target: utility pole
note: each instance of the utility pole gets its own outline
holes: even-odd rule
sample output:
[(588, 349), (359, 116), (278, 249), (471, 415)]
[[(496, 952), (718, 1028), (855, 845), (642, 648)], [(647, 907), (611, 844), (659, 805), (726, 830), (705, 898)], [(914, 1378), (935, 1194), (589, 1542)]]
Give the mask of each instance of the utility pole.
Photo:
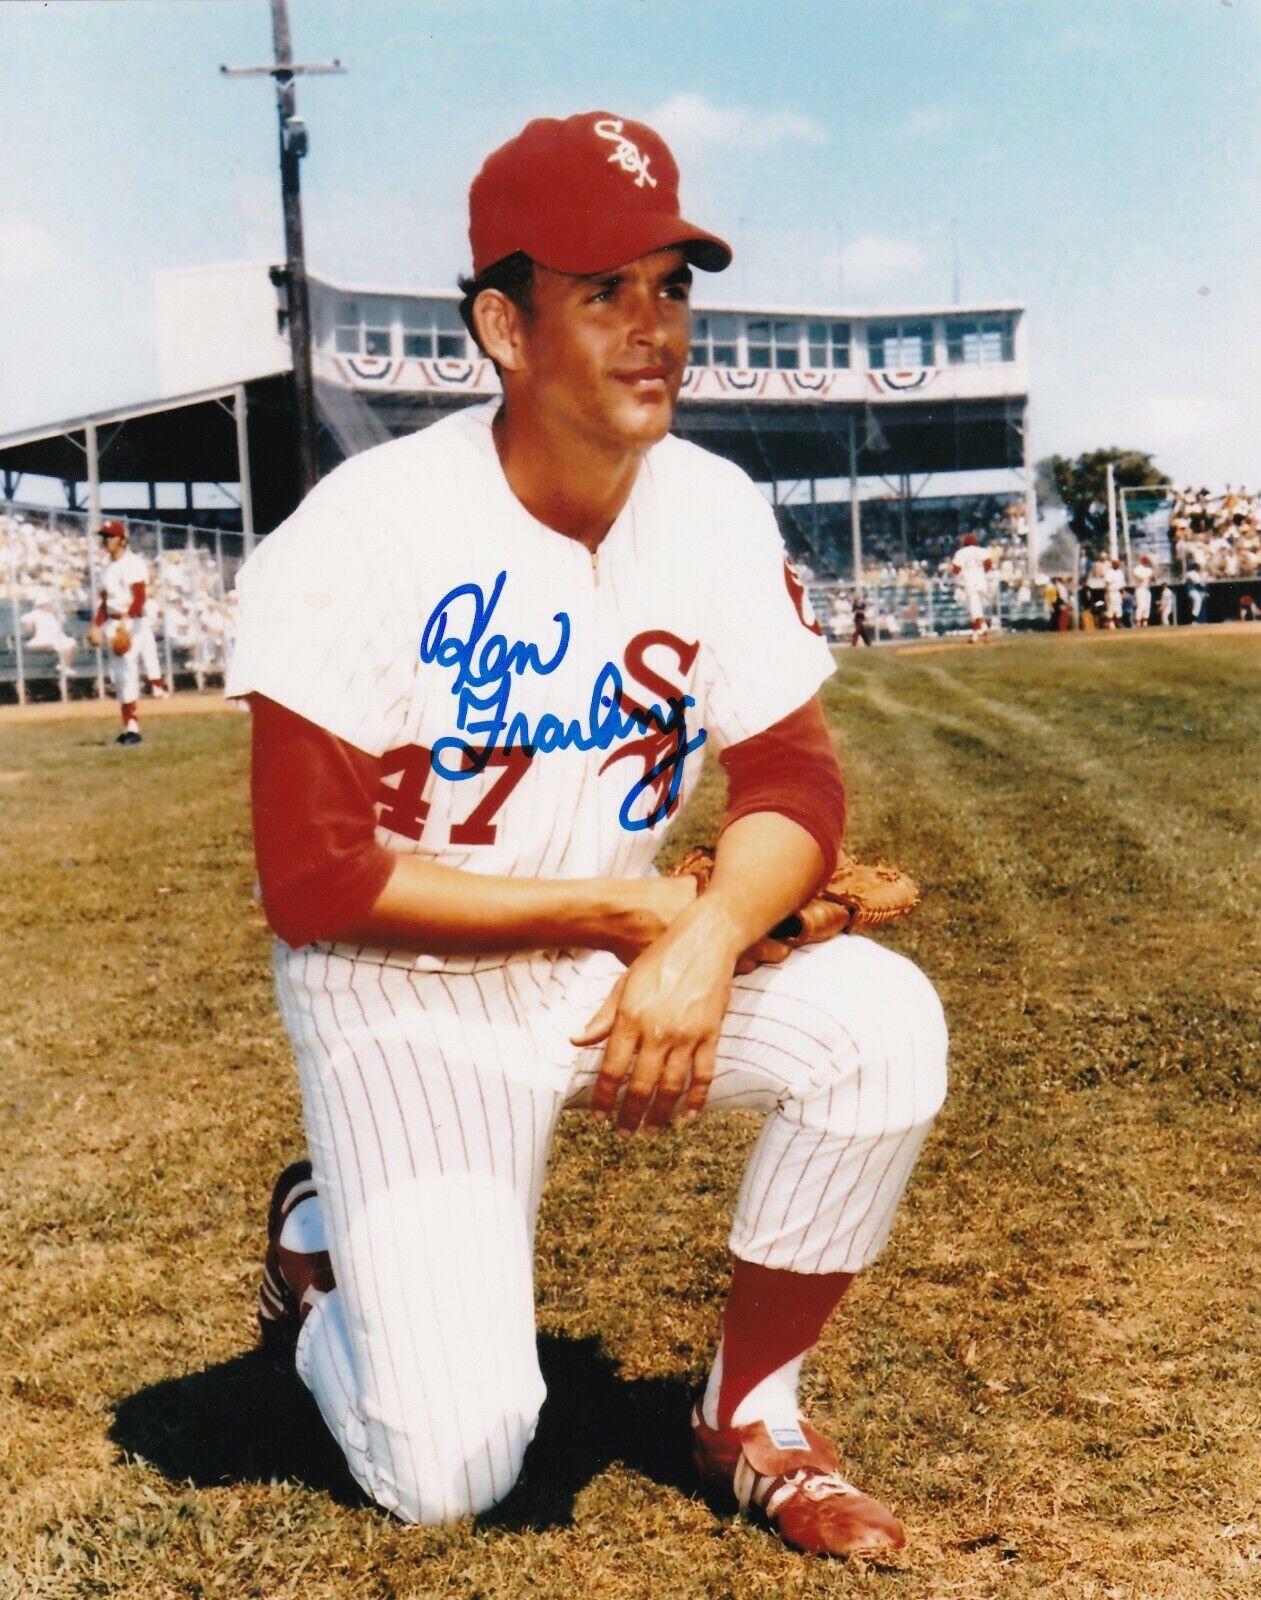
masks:
[(270, 0), (275, 61), (271, 66), (219, 67), (222, 74), (233, 77), (270, 76), (276, 83), (281, 184), (286, 256), (282, 279), (286, 292), (298, 441), (298, 462), (301, 493), (305, 495), (317, 482), (315, 443), (315, 405), (311, 353), (309, 298), (305, 261), (300, 188), (300, 162), (309, 149), (306, 125), (296, 112), (295, 78), (302, 75), (340, 74), (346, 70), (340, 62), (298, 64), (293, 59), (287, 0)]

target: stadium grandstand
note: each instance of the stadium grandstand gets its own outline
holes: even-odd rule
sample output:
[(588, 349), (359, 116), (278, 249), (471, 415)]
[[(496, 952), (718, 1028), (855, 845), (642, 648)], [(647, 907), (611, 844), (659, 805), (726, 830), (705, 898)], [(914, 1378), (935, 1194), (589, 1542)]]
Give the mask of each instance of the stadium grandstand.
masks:
[[(691, 361), (682, 394), (676, 431), (738, 462), (767, 490), (793, 554), (812, 576), (816, 601), (826, 614), (838, 581), (882, 584), (891, 574), (915, 583), (936, 566), (965, 523), (1005, 532), (1021, 574), (1036, 566), (1023, 309), (1009, 304), (857, 312), (833, 307), (701, 306), (696, 307)], [(158, 274), (157, 287), (161, 395), (153, 402), (0, 437), (9, 549), (0, 675), (14, 676), (32, 608), (52, 607), (69, 633), (86, 626), (94, 555), (85, 530), (106, 514), (128, 516), (134, 546), (171, 577), (171, 627), (159, 594), (157, 626), (175, 672), (211, 672), (212, 651), (194, 644), (186, 611), (205, 619), (201, 639), (222, 633), (233, 569), (258, 535), (280, 522), (297, 499), (284, 274), (267, 263), (238, 263)], [(458, 315), (459, 293), (351, 285), (313, 275), (309, 280), (321, 467), (498, 392), (493, 368), (473, 346)], [(1001, 486), (975, 500), (936, 492), (942, 478), (996, 476)], [(78, 660), (58, 689), (72, 693), (77, 679), (100, 680), (99, 663)], [(39, 549), (50, 542), (60, 553), (62, 578), (51, 585)], [(949, 594), (942, 589), (933, 626), (950, 624)], [(27, 479), (39, 481), (42, 511), (21, 491)], [(190, 603), (183, 582), (189, 569), (200, 575)], [(50, 481), (65, 508), (48, 509)], [(173, 486), (182, 505), (164, 518)]]
[[(820, 615), (840, 637), (854, 586), (862, 590), (878, 638), (961, 631), (966, 623), (947, 560), (965, 532), (977, 532), (995, 556), (993, 603), (999, 621), (1021, 626), (1046, 616), (1038, 577), (1037, 518), (1028, 437), (1027, 335), (1023, 307), (993, 303), (880, 310), (698, 303), (675, 431), (739, 463), (765, 489)], [(103, 667), (91, 653), (47, 650), (37, 641), (86, 631), (98, 557), (86, 532), (106, 514), (127, 517), (133, 543), (153, 568), (155, 624), (169, 679), (202, 682), (218, 673), (231, 633), (232, 574), (257, 537), (279, 523), (298, 499), (284, 272), (264, 262), (178, 270), (156, 276), (161, 395), (149, 402), (0, 437), (6, 544), (0, 615), (0, 681), (53, 684), (53, 693), (100, 692)], [(314, 275), (309, 277), (320, 468), (499, 392), (493, 368), (472, 343), (459, 317), (459, 292), (351, 285)], [(1175, 552), (1198, 550), (1169, 507), (1134, 506), (1136, 532), (1166, 572)], [(1193, 496), (1194, 528), (1206, 526), (1199, 499)]]

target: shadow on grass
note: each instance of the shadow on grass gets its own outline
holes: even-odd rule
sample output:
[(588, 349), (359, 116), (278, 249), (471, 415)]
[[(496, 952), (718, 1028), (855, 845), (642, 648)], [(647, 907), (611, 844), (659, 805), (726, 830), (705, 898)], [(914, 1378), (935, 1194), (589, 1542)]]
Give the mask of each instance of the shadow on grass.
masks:
[[(290, 1480), (323, 1492), (344, 1506), (363, 1506), (370, 1501), (353, 1481), (308, 1392), (291, 1372), (278, 1371), (260, 1349), (188, 1376), (164, 1380), (127, 1397), (117, 1406), (109, 1437), (124, 1453), (142, 1459), (172, 1480), (207, 1487), (231, 1483)], [(622, 1380), (595, 1340), (541, 1335), (538, 1354), (549, 1393), (521, 1477), (507, 1498), (479, 1521), (483, 1527), (536, 1530), (569, 1524), (578, 1492), (615, 1461), (661, 1483), (692, 1493), (697, 1485), (690, 1463), (689, 1386), (682, 1378)]]
[(367, 1504), (364, 1494), (354, 1482), (311, 1397), (293, 1372), (278, 1370), (260, 1348), (199, 1372), (158, 1382), (119, 1402), (109, 1437), (122, 1451), (141, 1458), (173, 1481), (204, 1487), (246, 1482), (261, 1483), (289, 1479), (326, 1492), (343, 1505)]

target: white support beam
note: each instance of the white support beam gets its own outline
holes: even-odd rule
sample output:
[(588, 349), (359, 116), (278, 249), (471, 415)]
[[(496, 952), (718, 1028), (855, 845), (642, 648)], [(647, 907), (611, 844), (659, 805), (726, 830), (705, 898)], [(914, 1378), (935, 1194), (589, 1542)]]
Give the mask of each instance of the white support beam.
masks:
[(252, 551), (255, 543), (251, 474), (248, 437), (247, 394), (245, 385), (237, 385), (234, 392), (234, 413), (239, 473), (239, 489), (244, 552), (247, 557)]

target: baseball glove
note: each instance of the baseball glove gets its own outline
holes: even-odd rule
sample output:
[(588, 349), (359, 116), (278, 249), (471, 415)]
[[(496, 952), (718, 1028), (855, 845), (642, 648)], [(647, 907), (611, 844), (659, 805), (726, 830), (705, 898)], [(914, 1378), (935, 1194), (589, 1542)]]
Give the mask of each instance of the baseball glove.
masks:
[[(841, 854), (830, 878), (807, 903), (771, 929), (767, 937), (793, 948), (823, 942), (843, 933), (875, 928), (911, 912), (919, 903), (918, 887), (906, 874), (886, 865), (867, 866)], [(699, 846), (686, 853), (669, 871), (669, 876), (693, 875), (698, 881), (698, 894), (708, 887), (714, 864), (713, 850)]]
[(120, 657), (126, 655), (131, 648), (132, 638), (131, 632), (125, 621), (120, 620), (115, 627), (111, 640), (111, 648), (114, 655)]

